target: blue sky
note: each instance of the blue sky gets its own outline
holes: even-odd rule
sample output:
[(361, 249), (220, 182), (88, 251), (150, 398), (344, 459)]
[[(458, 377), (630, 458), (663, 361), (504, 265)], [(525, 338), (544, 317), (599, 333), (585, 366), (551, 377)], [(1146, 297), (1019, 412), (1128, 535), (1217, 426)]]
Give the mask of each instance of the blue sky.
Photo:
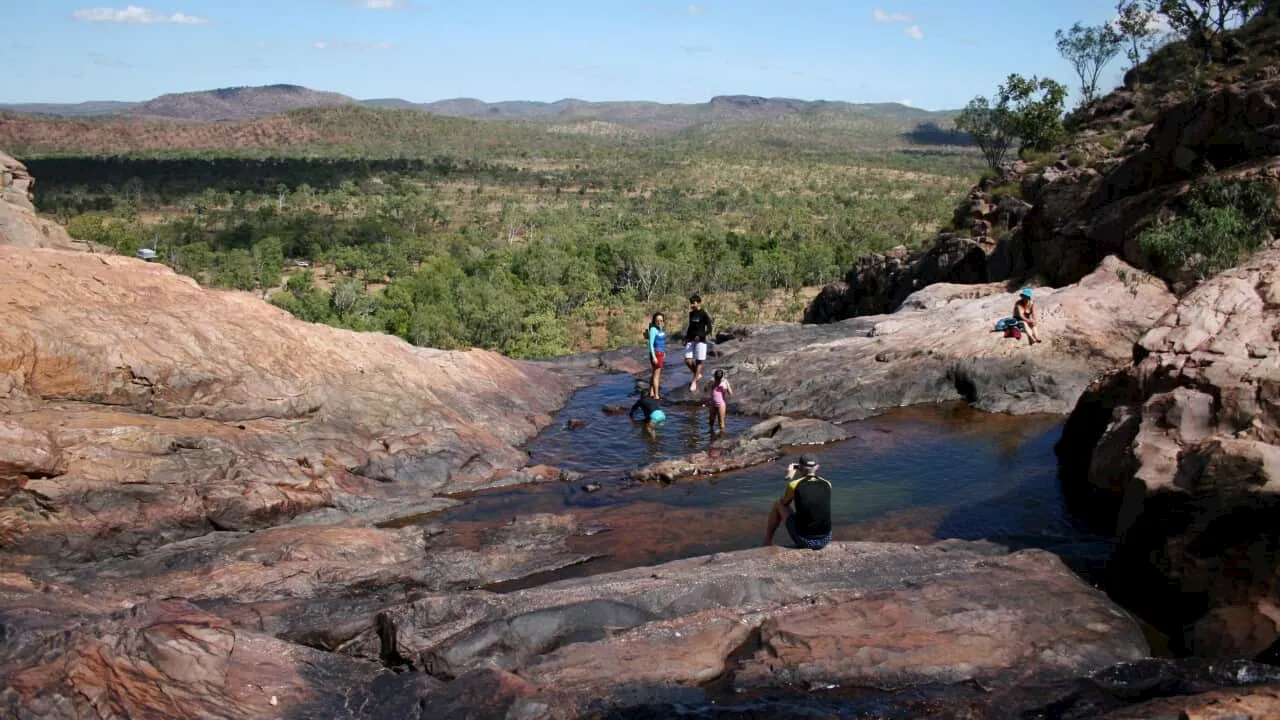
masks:
[[(862, 2), (854, 0), (702, 0), (681, 2), (613, 0), (477, 0), (449, 3), (425, 0), (154, 0), (4, 0), (5, 31), (0, 41), (0, 61), (9, 68), (0, 90), (0, 102), (75, 102), (87, 100), (145, 100), (160, 94), (229, 86), (293, 83), (363, 98), (398, 97), (416, 101), (472, 96), (486, 101), (579, 99), (701, 102), (722, 93), (868, 102), (899, 101), (930, 109), (958, 108), (976, 94), (989, 94), (1009, 72), (1048, 75), (1067, 83), (1073, 76), (1054, 49), (1053, 32), (1079, 21), (1095, 24), (1111, 19), (1115, 0), (1016, 1), (1012, 0), (917, 0)], [(1107, 81), (1117, 81), (1123, 61), (1117, 58)]]

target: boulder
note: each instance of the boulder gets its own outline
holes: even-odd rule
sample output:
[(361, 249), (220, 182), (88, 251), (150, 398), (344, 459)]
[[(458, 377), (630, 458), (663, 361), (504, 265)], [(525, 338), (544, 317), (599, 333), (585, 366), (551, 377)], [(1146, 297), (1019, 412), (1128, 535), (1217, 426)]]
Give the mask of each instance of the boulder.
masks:
[(1280, 639), (1280, 614), (1272, 604), (1280, 589), (1280, 566), (1272, 549), (1280, 542), (1280, 453), (1280, 358), (1274, 350), (1280, 331), (1280, 251), (1269, 250), (1193, 290), (1141, 338), (1136, 354), (1140, 361), (1127, 370), (1106, 377), (1084, 394), (1057, 447), (1064, 477), (1071, 491), (1098, 499), (1089, 504), (1123, 539), (1116, 575), (1124, 597), (1174, 635), (1179, 647), (1217, 657), (1255, 657)]
[(86, 249), (86, 245), (72, 239), (61, 225), (42, 219), (36, 214), (31, 198), (34, 181), (23, 164), (0, 150), (0, 244), (26, 248), (47, 248)]
[(996, 321), (1011, 314), (1016, 289), (999, 284), (975, 285), (935, 284), (909, 297), (894, 314), (859, 317), (828, 325), (772, 325), (759, 327), (747, 338), (722, 344), (717, 366), (726, 368), (734, 383), (736, 409), (750, 415), (801, 415), (843, 422), (865, 418), (891, 407), (966, 399), (982, 410), (1016, 413), (1068, 413), (1087, 386), (1102, 373), (1126, 366), (1132, 359), (1133, 344), (1176, 300), (1159, 281), (1111, 257), (1078, 284), (1062, 288), (1035, 290), (1043, 344), (1031, 346), (991, 331)]

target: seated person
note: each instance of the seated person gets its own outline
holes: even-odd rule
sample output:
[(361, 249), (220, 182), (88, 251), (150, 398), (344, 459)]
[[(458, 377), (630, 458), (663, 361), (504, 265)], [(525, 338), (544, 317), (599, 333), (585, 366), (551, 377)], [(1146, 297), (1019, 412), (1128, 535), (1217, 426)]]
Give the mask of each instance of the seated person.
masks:
[(797, 463), (789, 465), (786, 477), (788, 484), (782, 496), (774, 505), (771, 511), (763, 545), (770, 546), (778, 526), (784, 524), (796, 548), (823, 549), (831, 541), (831, 482), (816, 475), (818, 464), (811, 456), (802, 455)]

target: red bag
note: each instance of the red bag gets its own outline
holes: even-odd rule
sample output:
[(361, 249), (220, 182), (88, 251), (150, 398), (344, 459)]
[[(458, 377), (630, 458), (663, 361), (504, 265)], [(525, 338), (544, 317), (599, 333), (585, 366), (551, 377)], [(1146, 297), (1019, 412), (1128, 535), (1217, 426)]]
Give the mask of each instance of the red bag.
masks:
[(1007, 338), (1021, 339), (1021, 331), (1016, 327), (1010, 327), (1006, 328), (1004, 336)]

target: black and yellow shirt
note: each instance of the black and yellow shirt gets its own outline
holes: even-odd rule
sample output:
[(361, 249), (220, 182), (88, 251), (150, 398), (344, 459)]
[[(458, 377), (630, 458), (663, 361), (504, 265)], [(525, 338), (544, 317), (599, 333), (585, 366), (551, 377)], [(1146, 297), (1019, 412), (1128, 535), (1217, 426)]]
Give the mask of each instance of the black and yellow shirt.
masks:
[(796, 531), (802, 536), (814, 538), (829, 535), (831, 531), (831, 515), (830, 506), (832, 486), (828, 480), (815, 475), (799, 477), (789, 482), (782, 498), (783, 505), (794, 501), (794, 520)]

